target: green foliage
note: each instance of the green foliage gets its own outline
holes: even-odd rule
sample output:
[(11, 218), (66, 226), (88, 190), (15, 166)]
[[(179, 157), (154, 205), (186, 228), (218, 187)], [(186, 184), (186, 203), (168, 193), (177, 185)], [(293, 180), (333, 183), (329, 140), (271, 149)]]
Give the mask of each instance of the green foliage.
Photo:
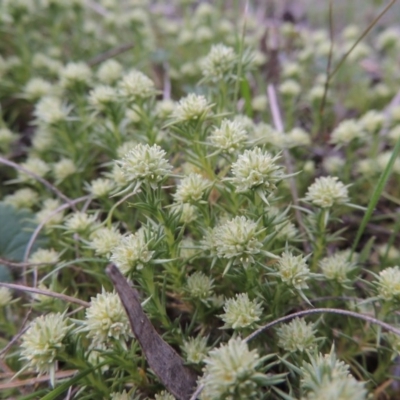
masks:
[[(204, 386), (202, 399), (264, 399), (367, 398), (367, 393), (383, 387), (388, 398), (396, 393), (387, 383), (399, 349), (398, 338), (400, 287), (399, 215), (400, 193), (400, 108), (398, 104), (400, 37), (398, 30), (374, 22), (365, 28), (351, 25), (330, 37), (329, 28), (317, 29), (311, 24), (261, 21), (254, 1), (245, 9), (241, 1), (229, 10), (227, 2), (155, 1), (106, 1), (6, 0), (0, 3), (0, 257), (9, 265), (25, 262), (13, 268), (14, 284), (32, 286), (37, 292), (18, 296), (8, 288), (0, 287), (0, 347), (4, 347), (18, 332), (29, 309), (28, 330), (4, 354), (4, 365), (21, 379), (45, 378), (25, 391), (17, 385), (6, 390), (6, 397), (55, 399), (69, 391), (70, 399), (172, 399), (164, 390), (168, 385), (153, 371), (132, 331), (125, 311), (104, 269), (112, 261), (138, 292), (144, 312), (164, 340), (176, 350)], [(260, 335), (248, 336), (261, 327), (305, 309), (304, 316)], [(10, 279), (7, 266), (0, 264), (0, 283)], [(337, 311), (311, 314), (314, 307)], [(330, 19), (337, 21), (334, 5)], [(31, 236), (39, 225), (38, 237)]]

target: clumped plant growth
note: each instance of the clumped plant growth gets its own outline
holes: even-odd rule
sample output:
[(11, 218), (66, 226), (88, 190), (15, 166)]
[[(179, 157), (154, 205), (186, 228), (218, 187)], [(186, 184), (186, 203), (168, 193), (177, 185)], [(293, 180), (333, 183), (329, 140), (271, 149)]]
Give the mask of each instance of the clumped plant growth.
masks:
[(306, 22), (284, 22), (279, 16), (263, 17), (258, 2), (228, 4), (184, 1), (109, 1), (5, 0), (0, 3), (0, 333), (0, 398), (89, 399), (175, 399), (169, 385), (150, 366), (139, 338), (135, 337), (124, 305), (105, 270), (113, 263), (138, 293), (142, 307), (158, 334), (176, 351), (198, 382), (191, 389), (199, 399), (341, 399), (394, 398), (399, 389), (400, 329), (398, 309), (400, 294), (399, 208), (400, 204), (400, 130), (399, 71), (400, 31), (377, 20), (364, 26), (347, 26), (336, 33), (334, 8), (323, 29), (318, 29)]

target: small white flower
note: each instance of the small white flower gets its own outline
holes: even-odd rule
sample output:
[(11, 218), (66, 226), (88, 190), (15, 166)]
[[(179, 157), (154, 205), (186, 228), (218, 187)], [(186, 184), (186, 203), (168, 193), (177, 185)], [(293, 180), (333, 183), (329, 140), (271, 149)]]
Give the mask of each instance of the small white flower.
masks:
[(239, 338), (231, 339), (227, 344), (222, 345), (218, 348), (210, 351), (209, 355), (204, 361), (206, 365), (204, 369), (204, 374), (200, 381), (204, 385), (204, 389), (200, 397), (202, 399), (228, 399), (233, 397), (239, 399), (258, 398), (257, 385), (264, 376), (256, 372), (260, 361), (256, 350), (249, 351), (247, 344)]
[(90, 247), (95, 250), (95, 253), (102, 256), (109, 256), (114, 248), (119, 245), (122, 238), (122, 235), (113, 227), (111, 228), (103, 227), (98, 229), (97, 229), (91, 234), (90, 239)]
[(33, 78), (25, 85), (23, 93), (26, 98), (30, 100), (35, 101), (47, 95), (50, 95), (53, 90), (53, 87), (51, 83), (41, 78)]
[(89, 66), (82, 62), (69, 62), (60, 72), (60, 85), (64, 88), (68, 89), (78, 84), (79, 85), (83, 84), (85, 86), (89, 84), (92, 76), (92, 72)]
[(144, 74), (141, 71), (133, 70), (128, 73), (124, 75), (119, 83), (120, 93), (123, 97), (129, 101), (133, 101), (137, 99), (145, 99), (155, 95), (156, 91), (155, 89), (154, 82)]
[(68, 216), (65, 222), (65, 226), (67, 230), (74, 233), (78, 233), (82, 234), (88, 231), (91, 231), (95, 229), (97, 224), (95, 215), (89, 215), (83, 212), (78, 211)]
[(148, 243), (151, 239), (147, 238), (143, 229), (141, 229), (134, 234), (131, 234), (122, 238), (119, 243), (112, 251), (110, 261), (115, 263), (122, 273), (126, 275), (133, 271), (142, 269), (146, 264), (150, 262), (153, 256), (154, 252), (149, 250)]
[(110, 59), (101, 64), (97, 72), (97, 76), (99, 80), (103, 83), (108, 85), (112, 84), (118, 80), (121, 77), (122, 73), (122, 65), (114, 59)]
[(207, 101), (205, 97), (201, 95), (197, 95), (191, 92), (188, 96), (181, 99), (176, 106), (173, 115), (174, 119), (178, 122), (186, 122), (199, 119), (204, 118), (208, 115), (212, 106)]
[(336, 177), (326, 176), (328, 177), (323, 177), (317, 178), (315, 182), (309, 187), (305, 197), (305, 200), (310, 202), (317, 206), (324, 208), (329, 208), (336, 204), (336, 205), (345, 204), (349, 202), (348, 191), (348, 186), (346, 186)]
[(18, 135), (17, 135), (7, 128), (0, 128), (0, 149), (8, 149), (11, 143), (17, 139), (18, 137)]
[(39, 224), (44, 223), (47, 228), (51, 228), (52, 226), (60, 223), (63, 219), (63, 211), (55, 212), (62, 204), (56, 199), (46, 199), (43, 203), (42, 209), (36, 213), (36, 220)]
[(319, 265), (323, 274), (326, 278), (330, 280), (334, 280), (340, 283), (345, 283), (348, 279), (348, 274), (353, 271), (356, 266), (354, 263), (348, 260), (349, 256), (349, 251), (339, 251), (331, 255), (326, 257), (319, 261)]
[(64, 340), (70, 329), (67, 318), (66, 320), (62, 314), (59, 313), (55, 314), (49, 314), (45, 316), (40, 316), (33, 320), (27, 330), (22, 337), (21, 350), (21, 358), (27, 361), (28, 365), (40, 374), (49, 373), (52, 384), (54, 387), (56, 362), (57, 356), (64, 346)]
[(186, 289), (191, 298), (195, 298), (207, 300), (211, 296), (213, 287), (213, 279), (201, 272), (195, 272), (187, 278)]
[(245, 129), (243, 124), (236, 120), (232, 121), (225, 119), (221, 121), (221, 126), (214, 129), (209, 137), (210, 143), (215, 147), (223, 151), (228, 153), (232, 153), (241, 148), (245, 142), (247, 138), (247, 133)]
[(12, 194), (4, 197), (4, 202), (12, 205), (16, 208), (31, 208), (38, 203), (39, 197), (36, 192), (29, 188), (25, 188), (17, 190)]
[(118, 97), (117, 90), (111, 86), (99, 85), (94, 88), (89, 94), (89, 102), (95, 110), (99, 111), (103, 111), (107, 109), (110, 105), (118, 101)]
[(210, 186), (210, 182), (202, 177), (200, 174), (192, 173), (185, 177), (184, 177), (178, 186), (176, 192), (174, 196), (175, 201), (182, 203), (195, 203), (201, 200), (203, 196), (206, 189)]
[(200, 64), (202, 71), (204, 77), (212, 81), (217, 81), (230, 76), (228, 75), (232, 74), (237, 60), (237, 55), (232, 47), (228, 47), (223, 44), (216, 44), (218, 45), (213, 45), (208, 55), (204, 58)]
[(324, 168), (327, 172), (331, 174), (335, 174), (339, 173), (342, 169), (345, 163), (345, 159), (342, 157), (334, 155), (331, 156), (325, 157), (324, 156), (323, 164)]
[(257, 223), (242, 216), (237, 216), (237, 217), (218, 226), (213, 231), (213, 244), (217, 252), (218, 257), (230, 259), (236, 264), (241, 264), (246, 267), (254, 262), (254, 255), (260, 253), (262, 247), (262, 243), (258, 238), (260, 232), (257, 227)]
[(131, 398), (126, 391), (125, 389), (123, 392), (114, 392), (110, 394), (110, 400), (131, 400)]
[(269, 194), (276, 189), (276, 184), (284, 178), (281, 166), (276, 163), (280, 156), (274, 156), (267, 152), (262, 150), (258, 147), (251, 150), (245, 150), (245, 152), (239, 156), (236, 162), (232, 164), (232, 170), (233, 178), (229, 178), (236, 188), (236, 192), (244, 192), (255, 189), (259, 192)]
[[(42, 159), (35, 157), (29, 157), (25, 162), (21, 163), (21, 167), (34, 174), (40, 177), (44, 177), (50, 170), (49, 165), (45, 163)], [(18, 171), (18, 179), (22, 182), (36, 182), (35, 178), (26, 173), (22, 171)]]
[(316, 342), (315, 333), (315, 325), (311, 323), (308, 324), (304, 319), (295, 318), (287, 324), (283, 324), (281, 327), (276, 330), (278, 338), (278, 345), (286, 351), (290, 352), (310, 350), (314, 347)]
[(209, 348), (207, 345), (207, 337), (199, 336), (194, 338), (192, 337), (187, 340), (183, 341), (182, 349), (186, 356), (187, 361), (194, 364), (198, 364), (202, 362), (207, 355)]
[(53, 173), (55, 178), (57, 182), (61, 182), (67, 178), (67, 177), (76, 173), (77, 172), (77, 168), (73, 160), (65, 158), (62, 158), (62, 159), (53, 165)]
[(382, 127), (385, 121), (385, 118), (383, 113), (375, 110), (370, 110), (359, 119), (359, 122), (365, 131), (371, 134), (378, 132)]
[(95, 345), (107, 344), (112, 339), (120, 341), (125, 341), (132, 337), (132, 333), (127, 315), (124, 309), (118, 294), (107, 292), (103, 288), (101, 294), (91, 298), (90, 307), (86, 309), (86, 315), (85, 324), (82, 331), (87, 331), (88, 337), (92, 339)]
[(387, 301), (398, 300), (400, 299), (400, 270), (399, 266), (390, 267), (385, 269), (379, 273), (379, 277), (377, 283), (379, 296), (383, 299)]
[[(392, 151), (388, 151), (380, 152), (376, 159), (376, 165), (379, 172), (383, 172), (387, 166), (392, 156)], [(393, 167), (393, 172), (397, 174), (400, 174), (400, 158), (398, 157), (397, 157), (394, 162)]]
[(279, 89), (279, 91), (283, 97), (294, 98), (298, 96), (301, 92), (301, 88), (300, 84), (296, 81), (292, 79), (287, 79), (280, 84)]
[(121, 168), (127, 181), (135, 184), (139, 186), (143, 181), (147, 182), (154, 188), (167, 176), (173, 168), (165, 157), (166, 153), (162, 148), (157, 145), (150, 146), (148, 145), (138, 144), (123, 157), (122, 160), (118, 160), (117, 163)]
[(113, 190), (115, 186), (113, 181), (109, 179), (103, 178), (98, 178), (91, 181), (89, 187), (89, 191), (92, 196), (96, 198), (100, 198), (109, 195), (112, 190)]
[(267, 110), (268, 104), (268, 97), (265, 95), (260, 95), (256, 96), (252, 99), (251, 104), (254, 111), (264, 112)]
[(67, 119), (69, 111), (62, 103), (58, 97), (45, 96), (37, 103), (35, 109), (34, 113), (39, 123), (42, 123), (46, 125), (53, 125), (64, 121)]
[(236, 298), (227, 299), (224, 304), (224, 308), (225, 314), (220, 315), (221, 319), (225, 322), (224, 328), (238, 329), (252, 326), (255, 322), (259, 321), (263, 310), (260, 303), (259, 304), (256, 300), (250, 301), (247, 293), (241, 293), (236, 295)]
[(10, 289), (9, 288), (0, 286), (0, 308), (9, 305), (12, 300), (12, 293)]
[(166, 391), (161, 391), (161, 392), (155, 395), (155, 400), (176, 400), (176, 398), (171, 394)]
[(308, 133), (304, 130), (300, 128), (294, 128), (287, 134), (288, 138), (288, 142), (290, 143), (290, 147), (303, 146), (307, 146), (311, 145), (311, 138), (309, 133)]
[(58, 263), (60, 259), (60, 254), (56, 251), (53, 249), (37, 249), (29, 258), (29, 262), (35, 264), (37, 264), (54, 265)]
[(306, 263), (306, 259), (300, 255), (296, 256), (289, 252), (284, 252), (278, 261), (277, 266), (278, 274), (282, 281), (298, 290), (308, 288), (306, 281), (310, 278), (310, 271)]
[(331, 353), (325, 355), (319, 354), (312, 357), (309, 363), (303, 361), (302, 371), (303, 377), (301, 382), (301, 386), (306, 396), (304, 400), (336, 399), (347, 400), (367, 400), (367, 392), (365, 388), (365, 383), (357, 381), (349, 372), (349, 366), (342, 361), (337, 361), (333, 347)]
[(348, 145), (352, 141), (356, 139), (361, 139), (363, 135), (363, 126), (359, 122), (355, 120), (350, 119), (341, 122), (334, 130), (331, 135), (331, 139), (330, 142), (334, 144), (343, 145)]

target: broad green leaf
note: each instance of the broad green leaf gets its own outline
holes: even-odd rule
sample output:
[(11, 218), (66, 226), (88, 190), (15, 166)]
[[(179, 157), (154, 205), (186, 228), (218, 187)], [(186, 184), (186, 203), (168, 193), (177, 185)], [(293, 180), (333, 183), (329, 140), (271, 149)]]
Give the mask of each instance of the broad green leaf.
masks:
[[(3, 202), (0, 202), (0, 257), (12, 261), (19, 262), (23, 261), (26, 248), (33, 233), (37, 225), (34, 221), (34, 214), (30, 211), (25, 209), (19, 210), (15, 209), (14, 207)], [(0, 281), (11, 281), (11, 276), (7, 267), (1, 264), (0, 265)], [(32, 252), (38, 248), (46, 245), (46, 240), (43, 235), (39, 235), (32, 248)]]

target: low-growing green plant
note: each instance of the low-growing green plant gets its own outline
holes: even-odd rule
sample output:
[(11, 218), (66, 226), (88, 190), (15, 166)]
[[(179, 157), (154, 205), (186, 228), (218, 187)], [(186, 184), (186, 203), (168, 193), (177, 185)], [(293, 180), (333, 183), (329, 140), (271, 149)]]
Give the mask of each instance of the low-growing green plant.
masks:
[[(1, 398), (86, 399), (165, 399), (182, 398), (156, 370), (140, 337), (135, 336), (129, 307), (106, 273), (106, 266), (113, 263), (129, 282), (158, 335), (180, 356), (197, 383), (191, 387), (192, 399), (366, 399), (370, 394), (392, 396), (398, 391), (400, 271), (399, 233), (400, 117), (398, 60), (400, 35), (396, 28), (381, 26), (378, 17), (368, 27), (347, 26), (341, 33), (278, 19), (260, 18), (260, 2), (236, 2), (232, 8), (223, 2), (159, 1), (4, 0), (0, 5), (0, 105), (1, 222), (0, 255)], [(160, 360), (168, 371), (170, 359)]]

